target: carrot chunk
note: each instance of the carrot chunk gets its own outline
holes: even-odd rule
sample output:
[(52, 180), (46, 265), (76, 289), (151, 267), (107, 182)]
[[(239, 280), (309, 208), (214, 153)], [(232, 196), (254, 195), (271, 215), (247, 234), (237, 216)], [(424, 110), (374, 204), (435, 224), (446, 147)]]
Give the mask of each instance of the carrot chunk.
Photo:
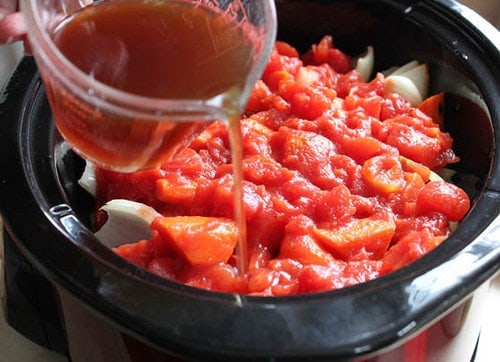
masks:
[(314, 229), (314, 236), (323, 246), (346, 261), (357, 257), (361, 254), (366, 258), (374, 260), (380, 259), (387, 250), (395, 232), (396, 226), (393, 220), (383, 220), (375, 216), (354, 220), (336, 230), (332, 229)]
[(441, 129), (443, 129), (444, 123), (444, 108), (445, 96), (443, 92), (437, 94), (427, 98), (418, 106), (419, 111), (420, 110), (433, 119), (435, 123), (437, 123)]
[(161, 236), (169, 240), (172, 246), (192, 265), (211, 265), (228, 261), (232, 254), (237, 242), (237, 238), (238, 230), (235, 222), (231, 219), (211, 217), (193, 216), (178, 216), (174, 217), (163, 217), (155, 219), (152, 224), (152, 229), (157, 230)]

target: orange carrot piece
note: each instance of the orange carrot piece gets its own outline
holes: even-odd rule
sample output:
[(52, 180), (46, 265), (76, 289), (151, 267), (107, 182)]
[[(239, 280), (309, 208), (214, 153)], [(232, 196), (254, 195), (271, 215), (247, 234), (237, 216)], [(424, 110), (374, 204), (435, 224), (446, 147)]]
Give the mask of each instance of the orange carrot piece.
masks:
[(373, 216), (367, 218), (359, 219), (352, 221), (336, 230), (324, 229), (314, 229), (314, 235), (321, 245), (347, 261), (354, 257), (358, 256), (360, 253), (367, 254), (370, 259), (377, 260), (381, 258), (387, 250), (395, 232), (396, 226), (392, 220), (384, 220)]
[(433, 118), (434, 122), (438, 124), (441, 130), (443, 129), (444, 123), (444, 106), (445, 98), (444, 91), (435, 95), (429, 97), (424, 100), (417, 108), (432, 118)]
[(237, 237), (238, 231), (236, 223), (231, 219), (215, 217), (191, 216), (177, 216), (175, 217), (161, 217), (154, 220), (151, 227), (159, 232), (161, 236), (169, 240), (173, 247), (192, 265), (212, 265), (228, 261), (232, 254), (237, 243)]
[(382, 156), (376, 156), (369, 159), (364, 162), (361, 170), (364, 180), (377, 191), (386, 194), (388, 194), (399, 191), (404, 184), (404, 174), (399, 159), (393, 157), (381, 155)]
[(327, 266), (334, 262), (334, 257), (325, 250), (309, 235), (289, 235), (284, 238), (282, 242), (279, 257), (284, 259), (289, 258), (297, 261), (305, 265), (310, 265), (308, 264)]
[(401, 163), (403, 170), (407, 172), (414, 172), (418, 174), (422, 177), (423, 181), (426, 182), (429, 180), (430, 174), (430, 168), (420, 163), (403, 156), (399, 156), (399, 159)]

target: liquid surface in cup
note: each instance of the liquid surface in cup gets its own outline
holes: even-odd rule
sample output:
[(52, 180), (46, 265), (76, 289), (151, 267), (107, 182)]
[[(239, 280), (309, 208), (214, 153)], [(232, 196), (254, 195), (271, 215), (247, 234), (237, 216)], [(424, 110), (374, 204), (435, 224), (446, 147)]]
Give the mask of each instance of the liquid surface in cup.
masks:
[[(80, 69), (99, 81), (120, 90), (150, 98), (207, 100), (221, 95), (227, 99), (219, 104), (229, 115), (239, 110), (226, 109), (236, 104), (251, 66), (253, 46), (243, 30), (226, 14), (221, 14), (199, 4), (178, 1), (156, 2), (108, 0), (84, 8), (63, 21), (53, 32), (52, 38), (62, 53)], [(187, 145), (204, 126), (201, 122), (188, 122), (154, 121), (137, 118), (125, 112), (111, 112), (94, 106), (92, 96), (85, 101), (61, 89), (49, 79), (46, 83), (56, 123), (60, 131), (76, 151), (97, 164), (112, 169), (130, 171), (154, 166), (162, 159), (170, 157), (176, 151), (168, 149), (182, 138)]]

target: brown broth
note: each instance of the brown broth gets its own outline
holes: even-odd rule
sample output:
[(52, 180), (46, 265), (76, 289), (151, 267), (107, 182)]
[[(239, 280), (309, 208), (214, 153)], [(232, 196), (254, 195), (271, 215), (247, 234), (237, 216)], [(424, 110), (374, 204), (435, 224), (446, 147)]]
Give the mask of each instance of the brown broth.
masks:
[(226, 16), (217, 13), (201, 5), (197, 6), (187, 2), (153, 2), (110, 0), (89, 6), (69, 17), (56, 28), (53, 34), (53, 40), (65, 56), (79, 68), (99, 81), (118, 89), (131, 93), (149, 97), (172, 99), (209, 99), (226, 92), (233, 87), (243, 88), (252, 56), (252, 45), (241, 29)]
[[(63, 21), (53, 32), (53, 40), (63, 54), (76, 66), (100, 82), (129, 93), (158, 99), (208, 100), (217, 97), (221, 98), (219, 106), (225, 114), (238, 113), (238, 101), (251, 64), (252, 44), (241, 28), (228, 17), (202, 6), (180, 1), (160, 2), (149, 2), (125, 0), (108, 0), (84, 8)], [(45, 77), (57, 127), (75, 150), (98, 165), (123, 171), (132, 171), (143, 168), (153, 167), (172, 156), (177, 148), (187, 145), (203, 127), (199, 122), (176, 122), (166, 119), (142, 119), (126, 111), (107, 111), (85, 101)]]

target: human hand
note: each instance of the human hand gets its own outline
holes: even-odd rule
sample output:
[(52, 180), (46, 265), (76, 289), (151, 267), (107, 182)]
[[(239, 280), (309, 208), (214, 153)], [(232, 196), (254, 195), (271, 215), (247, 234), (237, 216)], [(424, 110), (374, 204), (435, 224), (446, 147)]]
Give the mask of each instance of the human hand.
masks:
[(26, 29), (24, 21), (22, 15), (18, 9), (18, 5), (19, 5), (17, 0), (0, 0), (0, 44), (6, 44), (21, 40), (25, 40), (26, 36)]

